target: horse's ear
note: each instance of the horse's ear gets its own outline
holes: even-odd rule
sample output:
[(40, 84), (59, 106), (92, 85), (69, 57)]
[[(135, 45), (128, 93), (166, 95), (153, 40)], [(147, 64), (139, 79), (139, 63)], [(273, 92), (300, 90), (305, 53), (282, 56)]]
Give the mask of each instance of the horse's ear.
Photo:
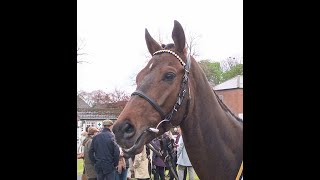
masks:
[(186, 43), (184, 31), (181, 25), (178, 21), (174, 20), (174, 27), (172, 33), (172, 38), (174, 42), (175, 46), (175, 50), (181, 53), (183, 53), (185, 46), (185, 41)]
[(160, 45), (152, 38), (147, 29), (145, 29), (145, 38), (148, 49), (152, 56), (153, 54), (153, 53), (161, 49), (162, 49)]

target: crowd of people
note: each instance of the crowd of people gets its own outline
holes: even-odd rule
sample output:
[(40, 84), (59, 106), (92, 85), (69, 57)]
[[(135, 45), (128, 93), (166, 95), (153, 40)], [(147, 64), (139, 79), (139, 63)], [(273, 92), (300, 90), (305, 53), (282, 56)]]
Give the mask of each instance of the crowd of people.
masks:
[[(148, 146), (144, 145), (142, 152), (130, 158), (124, 158), (122, 150), (115, 142), (114, 135), (112, 132), (113, 121), (109, 120), (105, 120), (103, 123), (103, 129), (101, 130), (94, 127), (87, 127), (80, 140), (81, 145), (79, 146), (78, 153), (83, 155), (77, 158), (82, 158), (84, 162), (83, 179), (92, 180), (127, 180), (133, 178), (140, 180), (148, 180), (153, 178), (155, 180), (165, 180), (166, 175), (171, 180), (175, 179), (174, 175), (170, 170), (168, 174), (166, 172), (171, 167), (176, 170), (179, 180), (185, 180), (188, 172), (189, 180), (193, 180), (195, 173), (186, 151), (181, 133), (181, 129), (178, 127), (174, 129), (173, 133), (169, 131), (151, 141), (150, 143), (157, 151), (162, 153), (161, 157), (156, 153), (153, 152)], [(164, 161), (163, 157), (171, 157)]]

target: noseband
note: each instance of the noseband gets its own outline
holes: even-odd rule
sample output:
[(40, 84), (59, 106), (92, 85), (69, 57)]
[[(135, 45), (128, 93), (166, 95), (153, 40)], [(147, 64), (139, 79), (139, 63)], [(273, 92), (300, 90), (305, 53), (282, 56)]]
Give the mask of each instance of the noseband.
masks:
[[(187, 91), (188, 77), (189, 72), (190, 68), (190, 53), (187, 57), (187, 63), (184, 63), (182, 59), (174, 52), (170, 50), (164, 49), (163, 49), (153, 53), (153, 56), (158, 54), (165, 53), (169, 53), (173, 55), (179, 60), (181, 64), (184, 68), (184, 75), (181, 83), (179, 92), (176, 103), (174, 105), (171, 111), (167, 114), (164, 113), (158, 103), (154, 100), (141, 91), (137, 90), (131, 94), (132, 95), (130, 96), (137, 95), (144, 99), (151, 104), (154, 108), (154, 109), (158, 111), (160, 115), (162, 120), (156, 127), (157, 128), (149, 128), (148, 130), (152, 132), (158, 133), (159, 131), (158, 126), (163, 122), (169, 122), (171, 125), (171, 121), (175, 114), (179, 109), (183, 101), (185, 95)], [(184, 120), (186, 117), (188, 112), (188, 108), (191, 97), (190, 94), (190, 87), (189, 90), (189, 99), (187, 105), (187, 109), (185, 114), (183, 118)]]

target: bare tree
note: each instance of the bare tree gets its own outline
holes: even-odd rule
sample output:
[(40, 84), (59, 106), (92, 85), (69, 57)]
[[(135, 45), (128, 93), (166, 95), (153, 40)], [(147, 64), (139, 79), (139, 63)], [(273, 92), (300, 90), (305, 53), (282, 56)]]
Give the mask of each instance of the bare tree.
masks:
[(242, 64), (241, 58), (233, 57), (228, 57), (228, 58), (222, 61), (221, 63), (221, 67), (223, 71), (227, 71), (236, 66), (239, 64)]
[[(194, 57), (198, 57), (199, 55), (198, 48), (197, 50), (198, 45), (198, 41), (201, 37), (201, 35), (191, 32), (188, 33), (187, 30), (186, 26), (184, 29), (186, 30), (185, 32), (187, 33), (186, 40), (186, 46), (188, 50), (189, 53), (190, 51), (190, 55)], [(162, 34), (161, 33), (160, 28), (158, 31), (158, 35), (156, 39), (159, 41), (157, 41), (160, 45), (164, 44), (164, 40), (165, 38), (169, 43), (171, 39), (169, 40), (168, 41), (168, 37), (163, 38)], [(149, 54), (148, 57), (147, 55), (149, 61), (150, 57), (151, 58)]]
[(202, 36), (194, 33), (189, 33), (188, 36), (186, 44), (187, 43), (188, 52), (189, 52), (191, 56), (196, 57), (200, 56), (199, 55), (198, 48), (197, 50), (198, 45), (198, 41), (201, 37)]
[(158, 42), (161, 46), (163, 43), (163, 37), (162, 37), (160, 29), (158, 29)]
[(77, 93), (79, 97), (85, 101), (86, 103), (92, 107), (100, 107), (98, 108), (107, 107), (111, 105), (109, 104), (113, 104), (112, 106), (123, 108), (125, 108), (124, 107), (130, 98), (130, 94), (129, 96), (125, 91), (119, 89), (115, 89), (114, 91), (110, 93), (106, 93), (105, 91), (101, 90), (95, 90), (91, 92), (81, 91), (80, 91)]
[(127, 101), (131, 98), (130, 97), (125, 91), (115, 88), (113, 92), (111, 93), (109, 93), (110, 101), (111, 102)]
[(83, 39), (78, 40), (81, 42), (77, 42), (77, 63), (81, 63), (86, 62), (88, 61), (79, 60), (78, 57), (80, 56), (87, 55), (87, 53), (84, 53), (82, 52), (86, 44), (85, 44)]

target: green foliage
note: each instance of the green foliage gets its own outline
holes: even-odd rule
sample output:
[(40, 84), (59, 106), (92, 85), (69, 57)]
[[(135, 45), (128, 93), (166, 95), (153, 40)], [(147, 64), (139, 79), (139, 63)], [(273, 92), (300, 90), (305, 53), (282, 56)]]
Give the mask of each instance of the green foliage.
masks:
[(83, 173), (83, 169), (84, 165), (83, 167), (84, 162), (83, 164), (83, 159), (77, 159), (77, 174), (80, 175)]
[(200, 61), (199, 64), (203, 70), (207, 77), (208, 81), (214, 84), (219, 84), (221, 82), (222, 78), (222, 69), (219, 62), (211, 62), (208, 60), (202, 60), (204, 61)]
[(227, 59), (221, 62), (222, 63), (208, 60), (203, 60), (198, 62), (198, 63), (203, 70), (209, 82), (214, 85), (217, 85), (234, 77), (238, 75), (243, 75), (243, 64), (239, 63), (237, 59), (231, 57)]
[(226, 81), (238, 75), (243, 75), (243, 64), (237, 64), (231, 68), (223, 73), (222, 76), (222, 82)]

